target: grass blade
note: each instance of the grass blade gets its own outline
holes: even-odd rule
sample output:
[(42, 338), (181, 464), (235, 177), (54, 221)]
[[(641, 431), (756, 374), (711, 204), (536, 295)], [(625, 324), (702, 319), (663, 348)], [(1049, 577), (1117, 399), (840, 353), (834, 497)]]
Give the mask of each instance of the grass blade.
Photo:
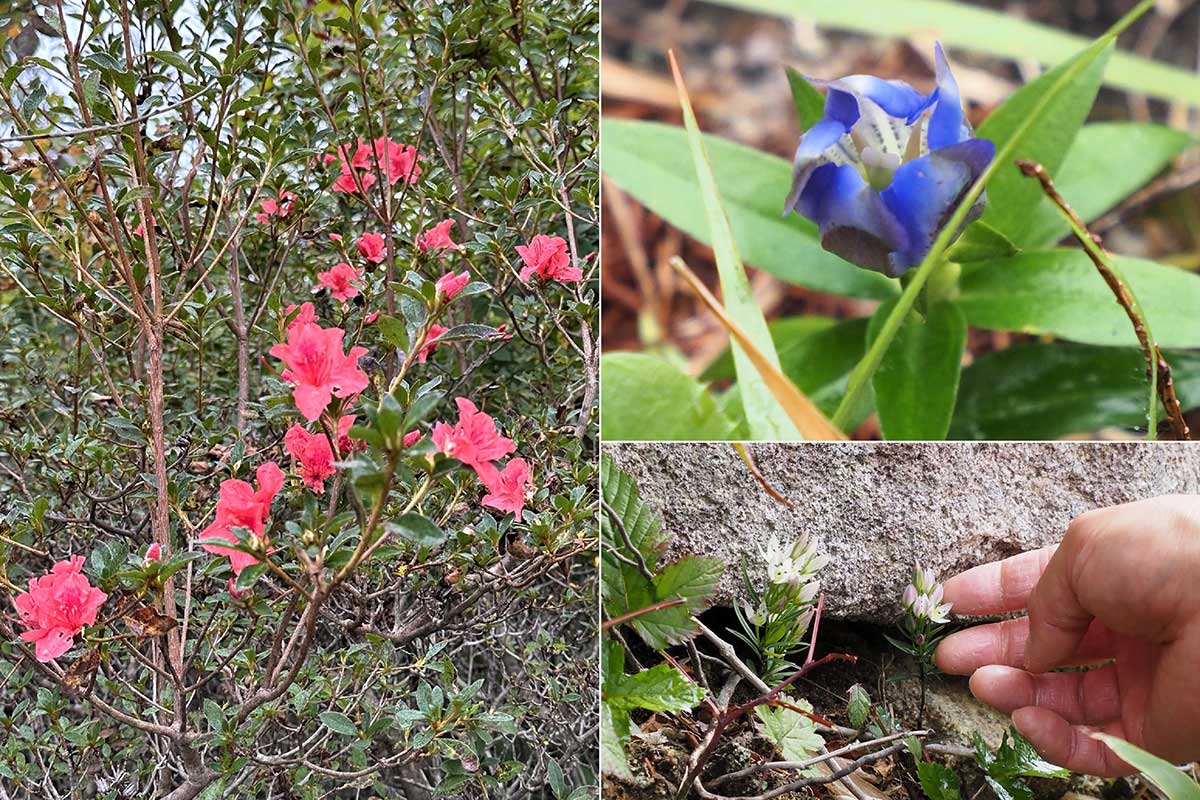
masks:
[[(793, 426), (805, 439), (826, 440), (843, 440), (847, 437), (828, 421), (816, 406), (781, 371), (777, 362), (772, 362), (757, 346), (747, 333), (729, 314), (680, 258), (674, 257), (670, 262), (730, 333), (736, 359), (740, 348), (762, 382), (771, 393), (780, 408), (784, 410)], [(739, 388), (747, 376), (744, 371), (739, 371)]]
[(768, 386), (768, 379), (755, 359), (745, 349), (747, 344), (763, 358), (763, 365), (779, 376), (779, 361), (765, 320), (752, 292), (728, 221), (720, 202), (720, 198), (697, 122), (674, 53), (668, 53), (678, 91), (694, 165), (707, 216), (723, 296), (731, 318), (744, 333), (745, 341), (735, 341), (734, 354), (739, 386), (752, 438), (761, 440), (784, 441), (802, 438), (802, 432)]

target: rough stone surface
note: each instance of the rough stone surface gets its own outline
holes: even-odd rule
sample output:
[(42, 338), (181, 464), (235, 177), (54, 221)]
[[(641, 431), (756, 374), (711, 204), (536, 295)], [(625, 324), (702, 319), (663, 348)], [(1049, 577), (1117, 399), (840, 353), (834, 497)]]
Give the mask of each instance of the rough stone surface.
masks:
[(1088, 510), (1163, 494), (1200, 492), (1200, 448), (1183, 443), (862, 443), (756, 444), (748, 446), (765, 479), (796, 506), (792, 510), (767, 496), (730, 444), (713, 443), (606, 443), (605, 452), (638, 480), (643, 497), (661, 513), (666, 529), (673, 534), (672, 556), (695, 553), (724, 559), (731, 567), (724, 576), (717, 602), (728, 602), (743, 592), (737, 563), (746, 555), (753, 570), (762, 570), (756, 552), (772, 533), (788, 538), (804, 532), (820, 537), (833, 560), (822, 576), (830, 616), (887, 623), (899, 614), (897, 599), (913, 563), (919, 561), (946, 577), (964, 568), (1058, 542), (1072, 518)]

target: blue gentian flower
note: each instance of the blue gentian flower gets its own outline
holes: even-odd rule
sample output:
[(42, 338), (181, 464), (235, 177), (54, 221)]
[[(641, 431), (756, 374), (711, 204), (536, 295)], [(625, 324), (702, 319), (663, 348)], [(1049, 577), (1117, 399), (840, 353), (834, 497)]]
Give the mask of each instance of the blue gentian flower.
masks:
[[(962, 197), (994, 157), (994, 143), (974, 137), (963, 112), (958, 89), (940, 44), (935, 46), (936, 88), (927, 97), (902, 81), (889, 81), (862, 74), (829, 81), (808, 80), (815, 86), (827, 88), (823, 117), (804, 133), (794, 157), (793, 182), (784, 214), (794, 210), (819, 225), (822, 247), (857, 265), (896, 277), (921, 262)], [(982, 193), (971, 208), (963, 227), (979, 217), (987, 202)]]

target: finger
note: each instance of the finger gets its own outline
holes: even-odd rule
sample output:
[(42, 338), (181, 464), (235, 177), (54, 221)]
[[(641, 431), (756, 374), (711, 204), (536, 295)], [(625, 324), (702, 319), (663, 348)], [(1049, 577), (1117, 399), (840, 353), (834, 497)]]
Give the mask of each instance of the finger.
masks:
[(1051, 557), (1028, 599), (1029, 634), (1026, 645), (1026, 670), (1041, 673), (1065, 664), (1076, 650), (1093, 620), (1093, 613), (1084, 607), (1076, 584), (1081, 570), (1096, 552), (1096, 541), (1104, 532), (1108, 509), (1079, 517), (1073, 521), (1060, 545)]
[(1073, 726), (1061, 716), (1047, 709), (1035, 707), (1016, 709), (1012, 715), (1013, 725), (1047, 761), (1073, 771), (1104, 777), (1116, 777), (1132, 774), (1135, 770), (1118, 758), (1101, 742), (1089, 736), (1094, 729), (1126, 739), (1122, 725), (1117, 722), (1091, 729), (1080, 726)]
[[(940, 643), (935, 654), (938, 669), (949, 674), (968, 675), (985, 666), (995, 664), (1024, 668), (1029, 630), (1028, 617), (975, 626), (952, 634)], [(1070, 662), (1073, 665), (1084, 665), (1114, 657), (1116, 644), (1113, 633), (1099, 621), (1094, 621)]]
[(1011, 667), (994, 665), (981, 668), (970, 677), (970, 688), (976, 698), (1004, 713), (1010, 714), (1017, 709), (1033, 706), (1052, 711), (1073, 725), (1096, 724), (1119, 718), (1121, 714), (1121, 700), (1115, 665), (1084, 672), (1050, 673), (1036, 675)]
[(945, 601), (952, 603), (954, 612), (958, 614), (976, 615), (1005, 613), (1025, 608), (1030, 594), (1054, 552), (1055, 545), (1017, 555), (1006, 559), (977, 566), (951, 578), (944, 583)]

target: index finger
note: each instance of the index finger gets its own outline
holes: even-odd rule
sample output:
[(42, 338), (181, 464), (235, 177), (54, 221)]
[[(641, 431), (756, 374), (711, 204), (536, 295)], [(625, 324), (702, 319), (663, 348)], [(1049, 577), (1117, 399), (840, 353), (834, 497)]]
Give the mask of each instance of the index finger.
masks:
[(1054, 545), (1020, 554), (1000, 561), (984, 564), (967, 570), (947, 580), (943, 585), (945, 601), (953, 604), (953, 611), (958, 614), (979, 615), (1005, 613), (1026, 608), (1029, 597), (1058, 546)]

